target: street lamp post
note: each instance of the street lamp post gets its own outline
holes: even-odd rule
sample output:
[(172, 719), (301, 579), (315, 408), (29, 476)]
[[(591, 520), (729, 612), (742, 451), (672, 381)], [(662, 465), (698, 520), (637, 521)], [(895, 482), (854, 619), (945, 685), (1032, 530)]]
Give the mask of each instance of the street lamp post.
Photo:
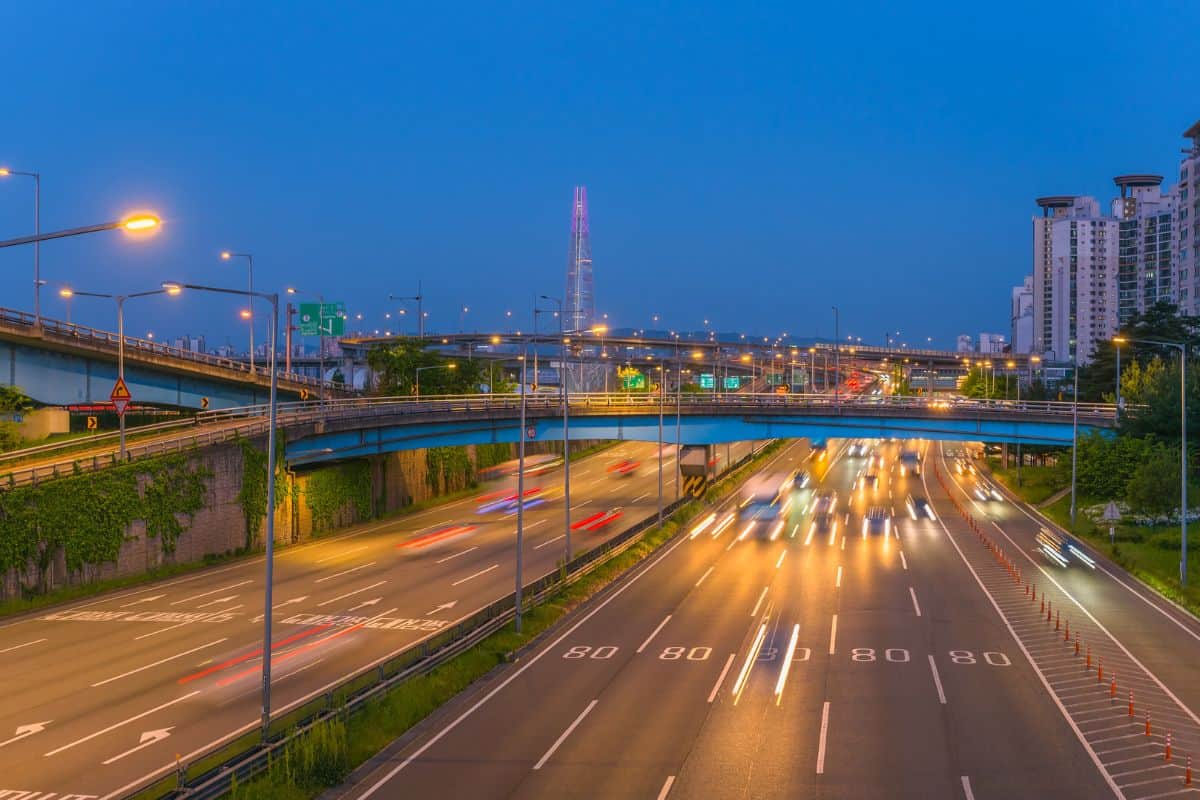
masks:
[(265, 557), (264, 623), (262, 657), (262, 697), (261, 734), (264, 744), (268, 739), (271, 708), (272, 622), (275, 489), (277, 402), (277, 332), (279, 317), (279, 293), (250, 292), (242, 290), (172, 282), (164, 282), (162, 286), (167, 293), (177, 293), (183, 289), (244, 296), (252, 302), (254, 298), (267, 299), (271, 304), (269, 343), (269, 363), (270, 381), (267, 453)]
[(835, 407), (840, 408), (840, 314), (837, 306), (832, 306), (835, 318)]
[(560, 387), (562, 406), (563, 453), (564, 465), (564, 521), (565, 543), (565, 562), (569, 563), (572, 555), (570, 509), (570, 464), (569, 441), (569, 395), (566, 379), (567, 350), (564, 329), (563, 303), (561, 299), (541, 294), (542, 299), (554, 302), (558, 308), (560, 351)]
[[(40, 173), (36, 172), (12, 170), (8, 168), (0, 168), (0, 177), (15, 176), (33, 177), (35, 189), (34, 219), (35, 223), (35, 236), (40, 236)], [(41, 322), (40, 309), (40, 290), (42, 283), (40, 276), (40, 241), (34, 241), (34, 308), (35, 326), (40, 326)]]
[(1180, 408), (1181, 438), (1180, 470), (1181, 492), (1180, 518), (1181, 536), (1180, 577), (1181, 585), (1187, 586), (1187, 472), (1188, 468), (1187, 457), (1187, 408), (1186, 375), (1187, 341), (1179, 342), (1121, 337), (1119, 343), (1136, 342), (1174, 348), (1180, 350), (1180, 382), (1181, 404)]
[(522, 596), (524, 495), (526, 424), (527, 384), (527, 345), (523, 345), (521, 360), (520, 412), (518, 458), (517, 521), (515, 587), (515, 616), (514, 623), (516, 632), (520, 634), (522, 626)]
[[(176, 287), (172, 286), (149, 291), (120, 295), (72, 290), (68, 288), (61, 289), (59, 294), (65, 298), (76, 296), (115, 299), (117, 308), (118, 346), (118, 381), (124, 383), (125, 340), (124, 329), (124, 304), (127, 299), (157, 295), (161, 294), (178, 295), (180, 290)], [(119, 460), (124, 462), (126, 457), (126, 432), (125, 413), (118, 413), (119, 431)]]
[[(222, 251), (220, 255), (223, 260), (230, 260), (234, 258), (242, 258), (246, 259), (248, 268), (248, 296), (252, 297), (254, 292), (253, 283), (253, 258), (252, 254), (246, 253), (236, 253), (228, 251)], [(251, 375), (255, 373), (254, 332), (254, 321), (252, 313), (249, 319), (249, 363)]]
[(418, 281), (418, 291), (416, 295), (410, 296), (399, 296), (389, 294), (388, 300), (414, 301), (417, 303), (418, 319), (418, 337), (424, 339), (424, 322), (425, 316), (423, 310), (423, 295), (421, 283), (422, 282)]
[(433, 365), (415, 368), (414, 396), (419, 399), (420, 395), (420, 372), (428, 370), (445, 369), (452, 370), (457, 368), (457, 364), (453, 362), (447, 364)]
[(1074, 529), (1076, 522), (1076, 503), (1078, 428), (1078, 354), (1073, 347), (1073, 379), (1074, 383), (1072, 399), (1072, 472), (1070, 514), (1071, 525)]
[(1114, 412), (1115, 418), (1119, 421), (1121, 406), (1121, 370), (1120, 366), (1121, 352), (1121, 345), (1129, 341), (1123, 337), (1114, 337), (1112, 341), (1114, 345), (1116, 353), (1115, 399), (1115, 408)]

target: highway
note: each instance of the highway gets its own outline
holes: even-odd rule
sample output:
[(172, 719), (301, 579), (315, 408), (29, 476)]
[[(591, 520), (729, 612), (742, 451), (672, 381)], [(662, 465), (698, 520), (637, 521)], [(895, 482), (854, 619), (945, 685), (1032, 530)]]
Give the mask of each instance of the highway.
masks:
[[(258, 557), (0, 623), (0, 679), (5, 687), (0, 714), (0, 797), (115, 798), (147, 778), (173, 769), (176, 753), (187, 763), (215, 745), (259, 726), (264, 560)], [(479, 513), (480, 500), (473, 498), (410, 515), (356, 527), (344, 533), (277, 552), (274, 584), (273, 709), (280, 713), (412, 643), (431, 635), (514, 590), (515, 520), (512, 508)], [(601, 526), (572, 532), (577, 553), (654, 514), (657, 506), (657, 446), (627, 442), (572, 465), (572, 521), (579, 522), (620, 508), (620, 514)], [(562, 470), (527, 478), (527, 488), (540, 487), (547, 502), (527, 507), (524, 560), (526, 582), (552, 570), (564, 554)], [(664, 459), (666, 503), (674, 499), (674, 454)], [(749, 453), (749, 443), (716, 449), (726, 464)], [(608, 472), (608, 467), (623, 459), (641, 460), (641, 467), (627, 476)], [(492, 495), (511, 482), (481, 486), (480, 495)]]
[[(897, 464), (899, 442), (876, 445), (884, 461), (876, 491), (854, 488), (868, 462), (831, 445), (828, 467), (812, 466), (816, 489), (838, 491), (840, 526), (830, 535), (809, 531), (810, 490), (798, 491), (784, 535), (773, 541), (724, 520), (735, 512), (730, 502), (706, 528), (699, 524), (543, 637), (543, 641), (478, 684), (364, 768), (342, 795), (350, 800), (440, 795), (456, 797), (777, 798), (1184, 798), (1198, 789), (1185, 783), (1187, 755), (1200, 753), (1196, 708), (1200, 708), (1200, 623), (1141, 588), (1112, 565), (1057, 567), (1033, 549), (1040, 523), (1009, 501), (974, 501), (974, 476), (958, 474), (937, 442), (905, 444), (924, 450), (922, 475), (903, 475)], [(893, 516), (890, 535), (862, 531), (863, 513), (872, 506), (885, 506)], [(903, 502), (909, 493), (929, 498), (936, 518), (911, 518)], [(976, 525), (1004, 554), (1002, 562), (955, 506), (974, 514)], [(799, 443), (780, 454), (783, 464), (804, 462), (807, 455)], [(1168, 730), (1174, 750), (1166, 760)]]

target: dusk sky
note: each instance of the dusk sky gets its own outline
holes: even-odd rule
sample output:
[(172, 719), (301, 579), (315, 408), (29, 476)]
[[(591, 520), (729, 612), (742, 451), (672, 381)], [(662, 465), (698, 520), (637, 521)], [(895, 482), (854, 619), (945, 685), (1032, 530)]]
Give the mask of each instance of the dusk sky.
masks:
[[(1156, 172), (1176, 181), (1182, 131), (1200, 118), (1199, 2), (1089, 3), (862, 3), (479, 3), (23, 3), (5, 15), (0, 165), (42, 172), (43, 231), (107, 221), (133, 209), (154, 209), (167, 223), (149, 242), (105, 233), (43, 245), (43, 314), (63, 318), (58, 288), (130, 292), (156, 287), (164, 278), (244, 287), (245, 266), (218, 259), (223, 248), (254, 253), (257, 289), (295, 285), (340, 301), (383, 330), (388, 294), (413, 294), (422, 280), (433, 330), (456, 330), (464, 303), (467, 329), (503, 329), (506, 308), (527, 323), (533, 295), (563, 293), (573, 185), (588, 186), (597, 304), (614, 325), (645, 326), (659, 312), (663, 327), (699, 329), (707, 317), (719, 330), (832, 336), (831, 303), (841, 306), (842, 331), (876, 343), (889, 327), (909, 342), (952, 346), (956, 333), (1009, 332), (1008, 291), (1031, 271), (1030, 219), (1039, 194), (1089, 193), (1108, 203), (1116, 173)], [(209, 346), (246, 340), (235, 301), (194, 297), (144, 299), (128, 307), (130, 334), (205, 334)], [(32, 247), (0, 250), (0, 306), (32, 310)], [(32, 181), (0, 178), (0, 239), (32, 233)], [(114, 328), (112, 304), (76, 299), (73, 320)]]

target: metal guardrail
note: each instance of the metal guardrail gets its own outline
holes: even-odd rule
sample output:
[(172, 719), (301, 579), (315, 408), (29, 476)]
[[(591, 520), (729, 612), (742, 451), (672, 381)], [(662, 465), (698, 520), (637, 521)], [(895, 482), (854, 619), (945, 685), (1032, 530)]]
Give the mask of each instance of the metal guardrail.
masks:
[[(256, 365), (252, 371), (247, 362), (186, 350), (155, 341), (125, 335), (126, 353), (157, 355), (243, 373), (247, 376), (270, 380), (270, 371), (268, 367)], [(76, 344), (88, 344), (116, 351), (120, 341), (119, 335), (114, 332), (42, 317), (41, 330), (55, 340)], [(293, 373), (279, 372), (280, 378), (292, 384), (335, 389), (344, 390), (344, 385)], [(32, 329), (36, 327), (34, 315), (14, 309), (0, 308), (0, 321)]]
[[(214, 751), (190, 753), (178, 764), (177, 771), (126, 790), (124, 796), (186, 797), (192, 800), (213, 800), (228, 794), (235, 781), (241, 783), (263, 772), (282, 748), (315, 725), (340, 715), (357, 713), (368, 702), (411, 678), (425, 674), (461, 653), (509, 623), (515, 613), (515, 593), (510, 593), (461, 619), (448, 629), (434, 633), (372, 662), (356, 672), (291, 703), (272, 721), (272, 729), (282, 729), (283, 735), (266, 745), (259, 743), (248, 752), (237, 752), (224, 762), (196, 776), (189, 776), (187, 762), (199, 762), (233, 744), (257, 726), (257, 722), (232, 733)], [(565, 565), (524, 585), (523, 594), (531, 608), (550, 594), (573, 583), (593, 569), (637, 543), (645, 532), (657, 525), (657, 512), (594, 548), (581, 553)], [(750, 453), (728, 468), (719, 481), (726, 480), (761, 453)], [(693, 500), (686, 497), (664, 506), (664, 521)]]

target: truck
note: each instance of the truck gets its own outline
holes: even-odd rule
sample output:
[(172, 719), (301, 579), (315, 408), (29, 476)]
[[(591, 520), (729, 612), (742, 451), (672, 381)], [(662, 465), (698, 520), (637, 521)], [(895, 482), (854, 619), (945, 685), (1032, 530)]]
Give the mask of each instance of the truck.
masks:
[(773, 521), (784, 516), (790, 506), (794, 477), (792, 473), (766, 473), (752, 478), (742, 488), (742, 500), (739, 507), (739, 517), (743, 520)]

